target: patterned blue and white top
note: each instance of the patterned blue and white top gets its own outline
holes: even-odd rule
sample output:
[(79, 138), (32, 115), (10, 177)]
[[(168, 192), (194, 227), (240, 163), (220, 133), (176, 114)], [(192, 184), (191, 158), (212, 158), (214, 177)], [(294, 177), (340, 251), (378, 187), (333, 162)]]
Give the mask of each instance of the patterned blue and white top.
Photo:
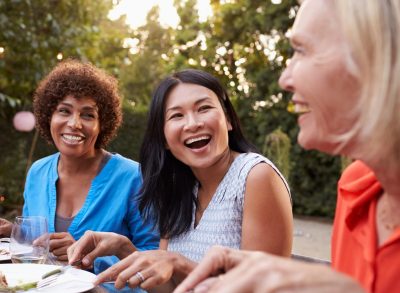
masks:
[[(241, 244), (242, 226), (243, 211), (246, 180), (251, 169), (256, 165), (260, 163), (266, 163), (274, 169), (283, 181), (290, 194), (289, 187), (283, 176), (276, 167), (270, 160), (259, 154), (253, 153), (243, 153), (236, 157), (217, 189), (196, 227), (194, 227), (195, 209), (193, 209), (192, 223), (189, 231), (176, 237), (169, 239), (168, 250), (178, 252), (192, 261), (199, 262), (210, 247), (214, 245), (219, 245), (239, 249)], [(197, 194), (197, 186), (194, 194)]]

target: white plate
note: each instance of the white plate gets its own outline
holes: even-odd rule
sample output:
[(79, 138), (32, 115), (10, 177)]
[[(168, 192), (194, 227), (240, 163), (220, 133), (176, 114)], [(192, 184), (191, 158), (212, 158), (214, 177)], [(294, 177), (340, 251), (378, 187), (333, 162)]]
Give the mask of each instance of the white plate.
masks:
[[(39, 290), (32, 289), (27, 292), (39, 292), (76, 293), (84, 292), (94, 288), (93, 282), (96, 277), (95, 275), (87, 271), (71, 268), (61, 275), (59, 277), (55, 283)], [(60, 266), (39, 264), (0, 264), (0, 270), (6, 277), (9, 286), (13, 286), (24, 283), (33, 282), (40, 280), (43, 274), (58, 268)]]
[(0, 242), (0, 250), (4, 250), (8, 252), (5, 254), (0, 254), (0, 261), (10, 260), (11, 258), (9, 251), (9, 243), (5, 242)]

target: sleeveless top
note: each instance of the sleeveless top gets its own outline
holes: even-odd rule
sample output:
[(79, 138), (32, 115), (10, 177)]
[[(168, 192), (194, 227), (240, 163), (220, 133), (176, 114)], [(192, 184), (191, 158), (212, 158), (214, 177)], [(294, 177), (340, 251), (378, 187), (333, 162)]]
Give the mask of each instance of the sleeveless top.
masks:
[[(178, 236), (169, 239), (168, 244), (168, 250), (177, 252), (195, 262), (199, 262), (210, 247), (214, 245), (219, 245), (233, 248), (240, 249), (242, 230), (242, 223), (245, 189), (247, 176), (252, 168), (259, 163), (266, 163), (272, 167), (281, 178), (290, 194), (289, 187), (283, 176), (271, 161), (259, 154), (253, 153), (243, 153), (236, 157), (218, 187), (210, 202), (204, 212), (197, 226), (194, 228), (195, 214), (196, 210), (194, 206), (193, 210), (192, 221), (190, 230)], [(197, 197), (198, 186), (196, 186), (194, 192)]]

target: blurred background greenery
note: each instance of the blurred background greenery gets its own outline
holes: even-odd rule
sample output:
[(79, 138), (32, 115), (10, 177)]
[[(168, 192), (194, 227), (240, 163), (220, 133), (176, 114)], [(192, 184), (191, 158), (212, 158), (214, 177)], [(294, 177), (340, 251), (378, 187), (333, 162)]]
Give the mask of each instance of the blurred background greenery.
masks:
[[(75, 58), (91, 62), (104, 69), (118, 78), (123, 99), (124, 122), (117, 137), (107, 149), (137, 160), (152, 90), (157, 83), (170, 72), (185, 68), (200, 68), (217, 76), (226, 86), (243, 125), (246, 136), (283, 171), (289, 180), (296, 214), (332, 217), (336, 198), (336, 185), (344, 160), (314, 151), (304, 151), (295, 143), (298, 130), (295, 116), (287, 111), (290, 94), (282, 92), (277, 83), (280, 74), (292, 52), (286, 37), (294, 19), (298, 6), (296, 0), (210, 0), (212, 14), (205, 20), (200, 21), (195, 0), (175, 0), (174, 4), (179, 18), (177, 26), (160, 25), (160, 9), (156, 5), (148, 12), (145, 24), (135, 27), (127, 25), (125, 16), (110, 18), (110, 11), (120, 2), (115, 0), (1, 0), (0, 6), (0, 213), (19, 210), (23, 202), (22, 196), (25, 174), (34, 134), (17, 132), (12, 125), (12, 119), (16, 112), (23, 110), (32, 111), (32, 96), (37, 84), (57, 62), (66, 58)], [(33, 161), (54, 152), (54, 148), (40, 139), (34, 149)], [(141, 1), (129, 0), (140, 5)]]

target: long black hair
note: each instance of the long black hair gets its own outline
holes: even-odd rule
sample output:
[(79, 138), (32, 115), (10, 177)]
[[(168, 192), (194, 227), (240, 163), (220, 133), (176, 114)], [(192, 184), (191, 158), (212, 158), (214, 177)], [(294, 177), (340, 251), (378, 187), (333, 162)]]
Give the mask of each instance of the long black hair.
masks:
[(191, 168), (175, 158), (170, 151), (166, 149), (166, 141), (164, 133), (165, 107), (166, 100), (171, 90), (181, 83), (194, 84), (208, 88), (216, 94), (232, 127), (228, 135), (230, 149), (240, 153), (251, 152), (257, 152), (256, 148), (245, 139), (241, 129), (239, 120), (229, 99), (226, 91), (215, 77), (206, 72), (192, 69), (188, 69), (176, 73), (164, 79), (155, 90), (152, 97), (146, 130), (140, 152), (140, 159), (143, 183), (139, 207), (141, 212), (147, 218), (152, 217), (158, 227), (161, 237), (166, 238), (177, 236), (189, 230), (191, 224), (194, 205), (196, 198), (193, 192), (196, 180)]

